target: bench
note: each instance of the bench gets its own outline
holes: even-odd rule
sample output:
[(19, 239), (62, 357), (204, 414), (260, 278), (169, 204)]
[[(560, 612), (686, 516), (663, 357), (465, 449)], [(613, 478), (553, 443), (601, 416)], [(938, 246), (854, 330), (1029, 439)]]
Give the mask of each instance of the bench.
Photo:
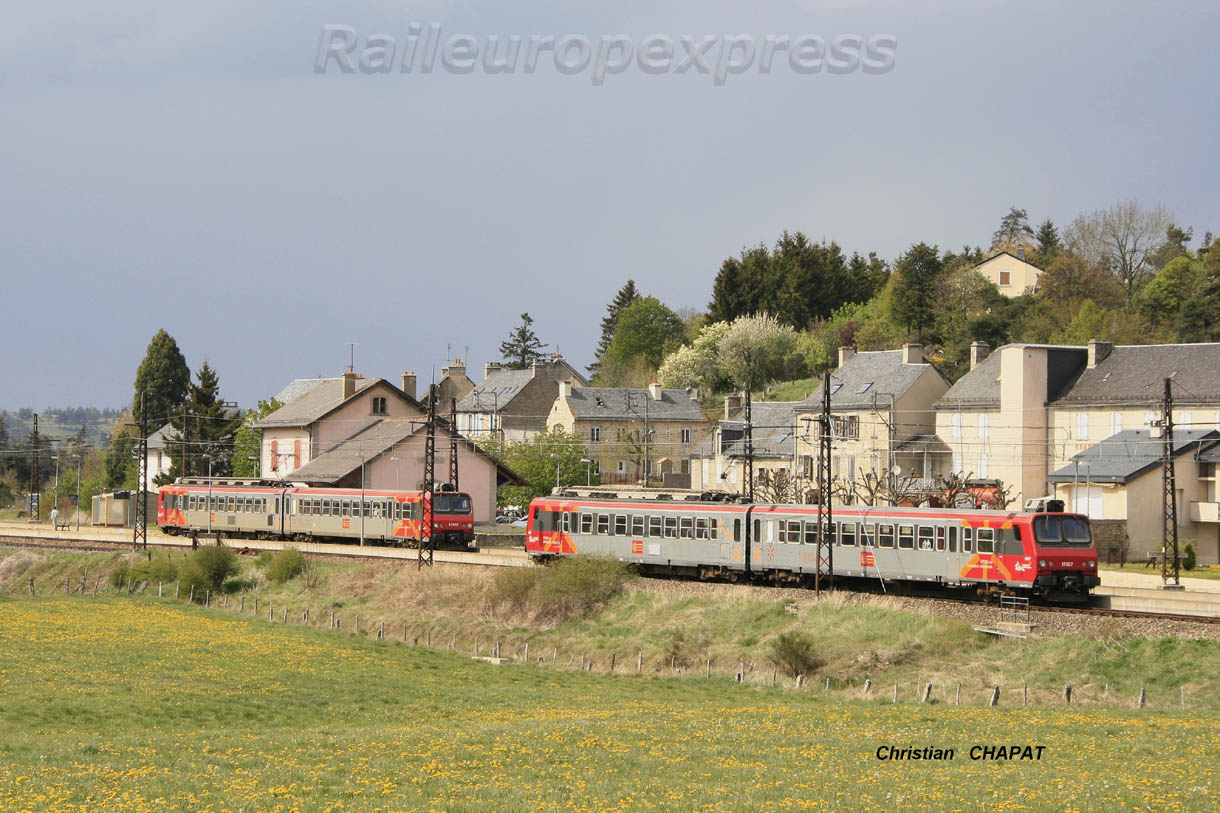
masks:
[(62, 519), (55, 522), (54, 527), (55, 531), (66, 530), (72, 530), (73, 521)]

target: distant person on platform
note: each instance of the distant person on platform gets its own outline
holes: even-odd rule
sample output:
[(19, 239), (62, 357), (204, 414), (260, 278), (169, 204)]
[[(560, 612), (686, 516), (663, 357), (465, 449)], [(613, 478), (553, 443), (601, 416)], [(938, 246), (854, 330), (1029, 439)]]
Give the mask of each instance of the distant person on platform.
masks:
[(58, 529), (59, 525), (59, 512), (57, 507), (53, 507), (50, 513), (50, 517), (53, 529)]

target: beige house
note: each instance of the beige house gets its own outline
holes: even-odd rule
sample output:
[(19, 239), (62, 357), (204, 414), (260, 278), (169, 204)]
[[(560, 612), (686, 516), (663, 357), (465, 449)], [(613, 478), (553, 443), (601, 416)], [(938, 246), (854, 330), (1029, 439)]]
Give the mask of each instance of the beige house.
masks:
[(290, 479), (295, 471), (377, 422), (388, 419), (423, 418), (425, 409), (414, 399), (415, 375), (404, 372), (401, 389), (383, 379), (367, 379), (349, 370), (338, 378), (296, 380), (276, 396), (283, 406), (254, 425), (262, 431), (260, 462), (260, 477), (267, 479)]
[[(831, 477), (850, 484), (867, 476), (930, 479), (942, 471), (943, 455), (928, 455), (928, 446), (936, 446), (934, 403), (950, 389), (949, 381), (922, 356), (922, 345), (908, 343), (901, 350), (859, 352), (850, 347), (839, 347), (839, 367), (830, 375), (833, 446)], [(797, 426), (796, 442), (800, 461), (799, 478), (813, 488), (818, 434), (818, 414), (822, 408), (823, 391), (821, 384), (813, 394), (795, 407)]]
[(1036, 291), (1039, 277), (1043, 270), (1026, 261), (1021, 250), (1016, 254), (1006, 251), (1002, 251), (986, 260), (974, 269), (998, 287), (1001, 294), (1010, 297), (1016, 297), (1028, 292)]
[(552, 406), (558, 396), (561, 382), (567, 382), (578, 387), (587, 386), (587, 380), (558, 353), (552, 353), (548, 358), (538, 360), (526, 369), (508, 369), (497, 363), (485, 364), (483, 381), (466, 393), (457, 403), (457, 425), (462, 434), (475, 439), (490, 438), (520, 443), (546, 430)]
[(591, 458), (598, 463), (602, 483), (638, 483), (650, 478), (661, 478), (668, 487), (689, 487), (690, 454), (703, 442), (709, 431), (708, 421), (694, 392), (680, 389), (663, 389), (655, 382), (647, 388), (610, 388), (580, 387), (560, 381), (558, 396), (551, 407), (546, 425), (549, 431), (561, 430), (582, 436)]
[[(1137, 464), (1143, 457), (1160, 417), (1165, 378), (1172, 380), (1176, 437), (1220, 428), (1220, 344), (1114, 346), (1093, 340), (1086, 346), (1007, 345), (990, 354), (978, 343), (972, 350), (972, 368), (936, 404), (936, 433), (950, 449), (950, 470), (975, 477), (1002, 480), (1016, 506), (1043, 495), (1056, 494), (1093, 519), (1123, 522), (1133, 555), (1161, 548), (1160, 493)], [(1208, 541), (1198, 549), (1205, 561), (1220, 561), (1220, 523), (1213, 519), (1214, 489), (1207, 495), (1206, 467), (1186, 463), (1177, 477), (1182, 505), (1178, 512), (1182, 537)], [(1123, 439), (1118, 446), (1104, 448), (1106, 459), (1119, 455), (1130, 458), (1126, 468), (1109, 461), (1110, 479), (1092, 477), (1094, 447), (1110, 438)], [(1146, 522), (1148, 512), (1127, 510), (1146, 505), (1151, 497), (1155, 522)]]

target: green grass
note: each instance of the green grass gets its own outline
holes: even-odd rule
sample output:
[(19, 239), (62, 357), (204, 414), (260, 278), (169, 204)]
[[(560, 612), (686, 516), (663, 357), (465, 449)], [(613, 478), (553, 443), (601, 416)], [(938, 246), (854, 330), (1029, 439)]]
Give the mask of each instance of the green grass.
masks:
[(783, 402), (803, 400), (811, 395), (821, 382), (821, 377), (808, 378), (774, 384), (768, 387), (763, 400)]
[[(780, 807), (990, 809), (1016, 805), (1034, 809), (1148, 807), (1207, 810), (1220, 804), (1220, 784), (1213, 756), (1220, 747), (1220, 733), (1208, 717), (1108, 709), (991, 709), (865, 701), (830, 702), (817, 691), (792, 692), (713, 681), (599, 675), (530, 666), (495, 667), (458, 656), (140, 598), (0, 599), (0, 809), (439, 809), (776, 808)], [(1045, 744), (1042, 762), (976, 763), (965, 754), (972, 744)], [(880, 762), (873, 755), (880, 745), (951, 747), (959, 752), (952, 763)]]
[[(1131, 572), (1157, 576), (1161, 575), (1159, 565), (1147, 567), (1141, 562), (1130, 562), (1124, 567), (1116, 563), (1110, 564), (1099, 562), (1099, 568), (1103, 570), (1109, 570), (1117, 572)], [(1220, 565), (1200, 565), (1191, 570), (1181, 569), (1180, 576), (1184, 578), (1194, 578), (1214, 580), (1220, 580)]]

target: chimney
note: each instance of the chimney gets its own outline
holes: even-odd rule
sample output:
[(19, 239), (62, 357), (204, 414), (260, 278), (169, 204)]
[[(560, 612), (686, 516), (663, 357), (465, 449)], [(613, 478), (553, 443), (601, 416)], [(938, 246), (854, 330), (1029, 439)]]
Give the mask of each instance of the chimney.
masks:
[(487, 362), (484, 366), (484, 378), (489, 377), (492, 373), (500, 371), (502, 368), (502, 364), (495, 362)]
[(1021, 248), (1017, 248), (1016, 253), (1017, 258), (1022, 261), (1026, 261), (1026, 254), (1025, 250), (1022, 246)]
[(659, 401), (662, 397), (662, 389), (660, 383), (655, 381), (649, 385), (648, 390), (651, 397), (654, 401)]
[(342, 374), (342, 398), (345, 400), (353, 396), (355, 392), (355, 387), (358, 376), (350, 369)]
[(540, 366), (544, 366), (545, 362), (541, 362), (536, 358), (531, 365), (531, 378), (534, 378), (538, 376)]
[(918, 343), (905, 343), (903, 346), (903, 363), (910, 364), (921, 364), (925, 363), (922, 351), (922, 344)]
[(456, 360), (452, 363), (442, 369), (442, 377), (455, 378), (466, 375), (466, 365), (460, 360)]
[(742, 404), (742, 396), (735, 392), (726, 396), (725, 401), (725, 420), (731, 420), (733, 411), (740, 408)]
[(699, 392), (697, 388), (692, 387), (688, 386), (686, 390), (688, 396), (691, 401), (699, 401)]
[(970, 370), (974, 370), (981, 362), (987, 358), (990, 352), (990, 348), (987, 343), (980, 341), (976, 341), (971, 344), (970, 353)]
[(401, 389), (407, 396), (413, 399), (416, 397), (416, 376), (414, 372), (404, 372), (401, 377)]
[(558, 398), (565, 399), (572, 397), (573, 384), (570, 380), (559, 381), (559, 387)]
[(851, 346), (840, 346), (838, 349), (838, 367), (841, 368), (846, 364), (848, 360), (854, 356), (856, 352), (855, 348)]
[(1098, 364), (1106, 359), (1110, 355), (1114, 344), (1093, 339), (1088, 342), (1088, 352), (1087, 369), (1094, 369)]

